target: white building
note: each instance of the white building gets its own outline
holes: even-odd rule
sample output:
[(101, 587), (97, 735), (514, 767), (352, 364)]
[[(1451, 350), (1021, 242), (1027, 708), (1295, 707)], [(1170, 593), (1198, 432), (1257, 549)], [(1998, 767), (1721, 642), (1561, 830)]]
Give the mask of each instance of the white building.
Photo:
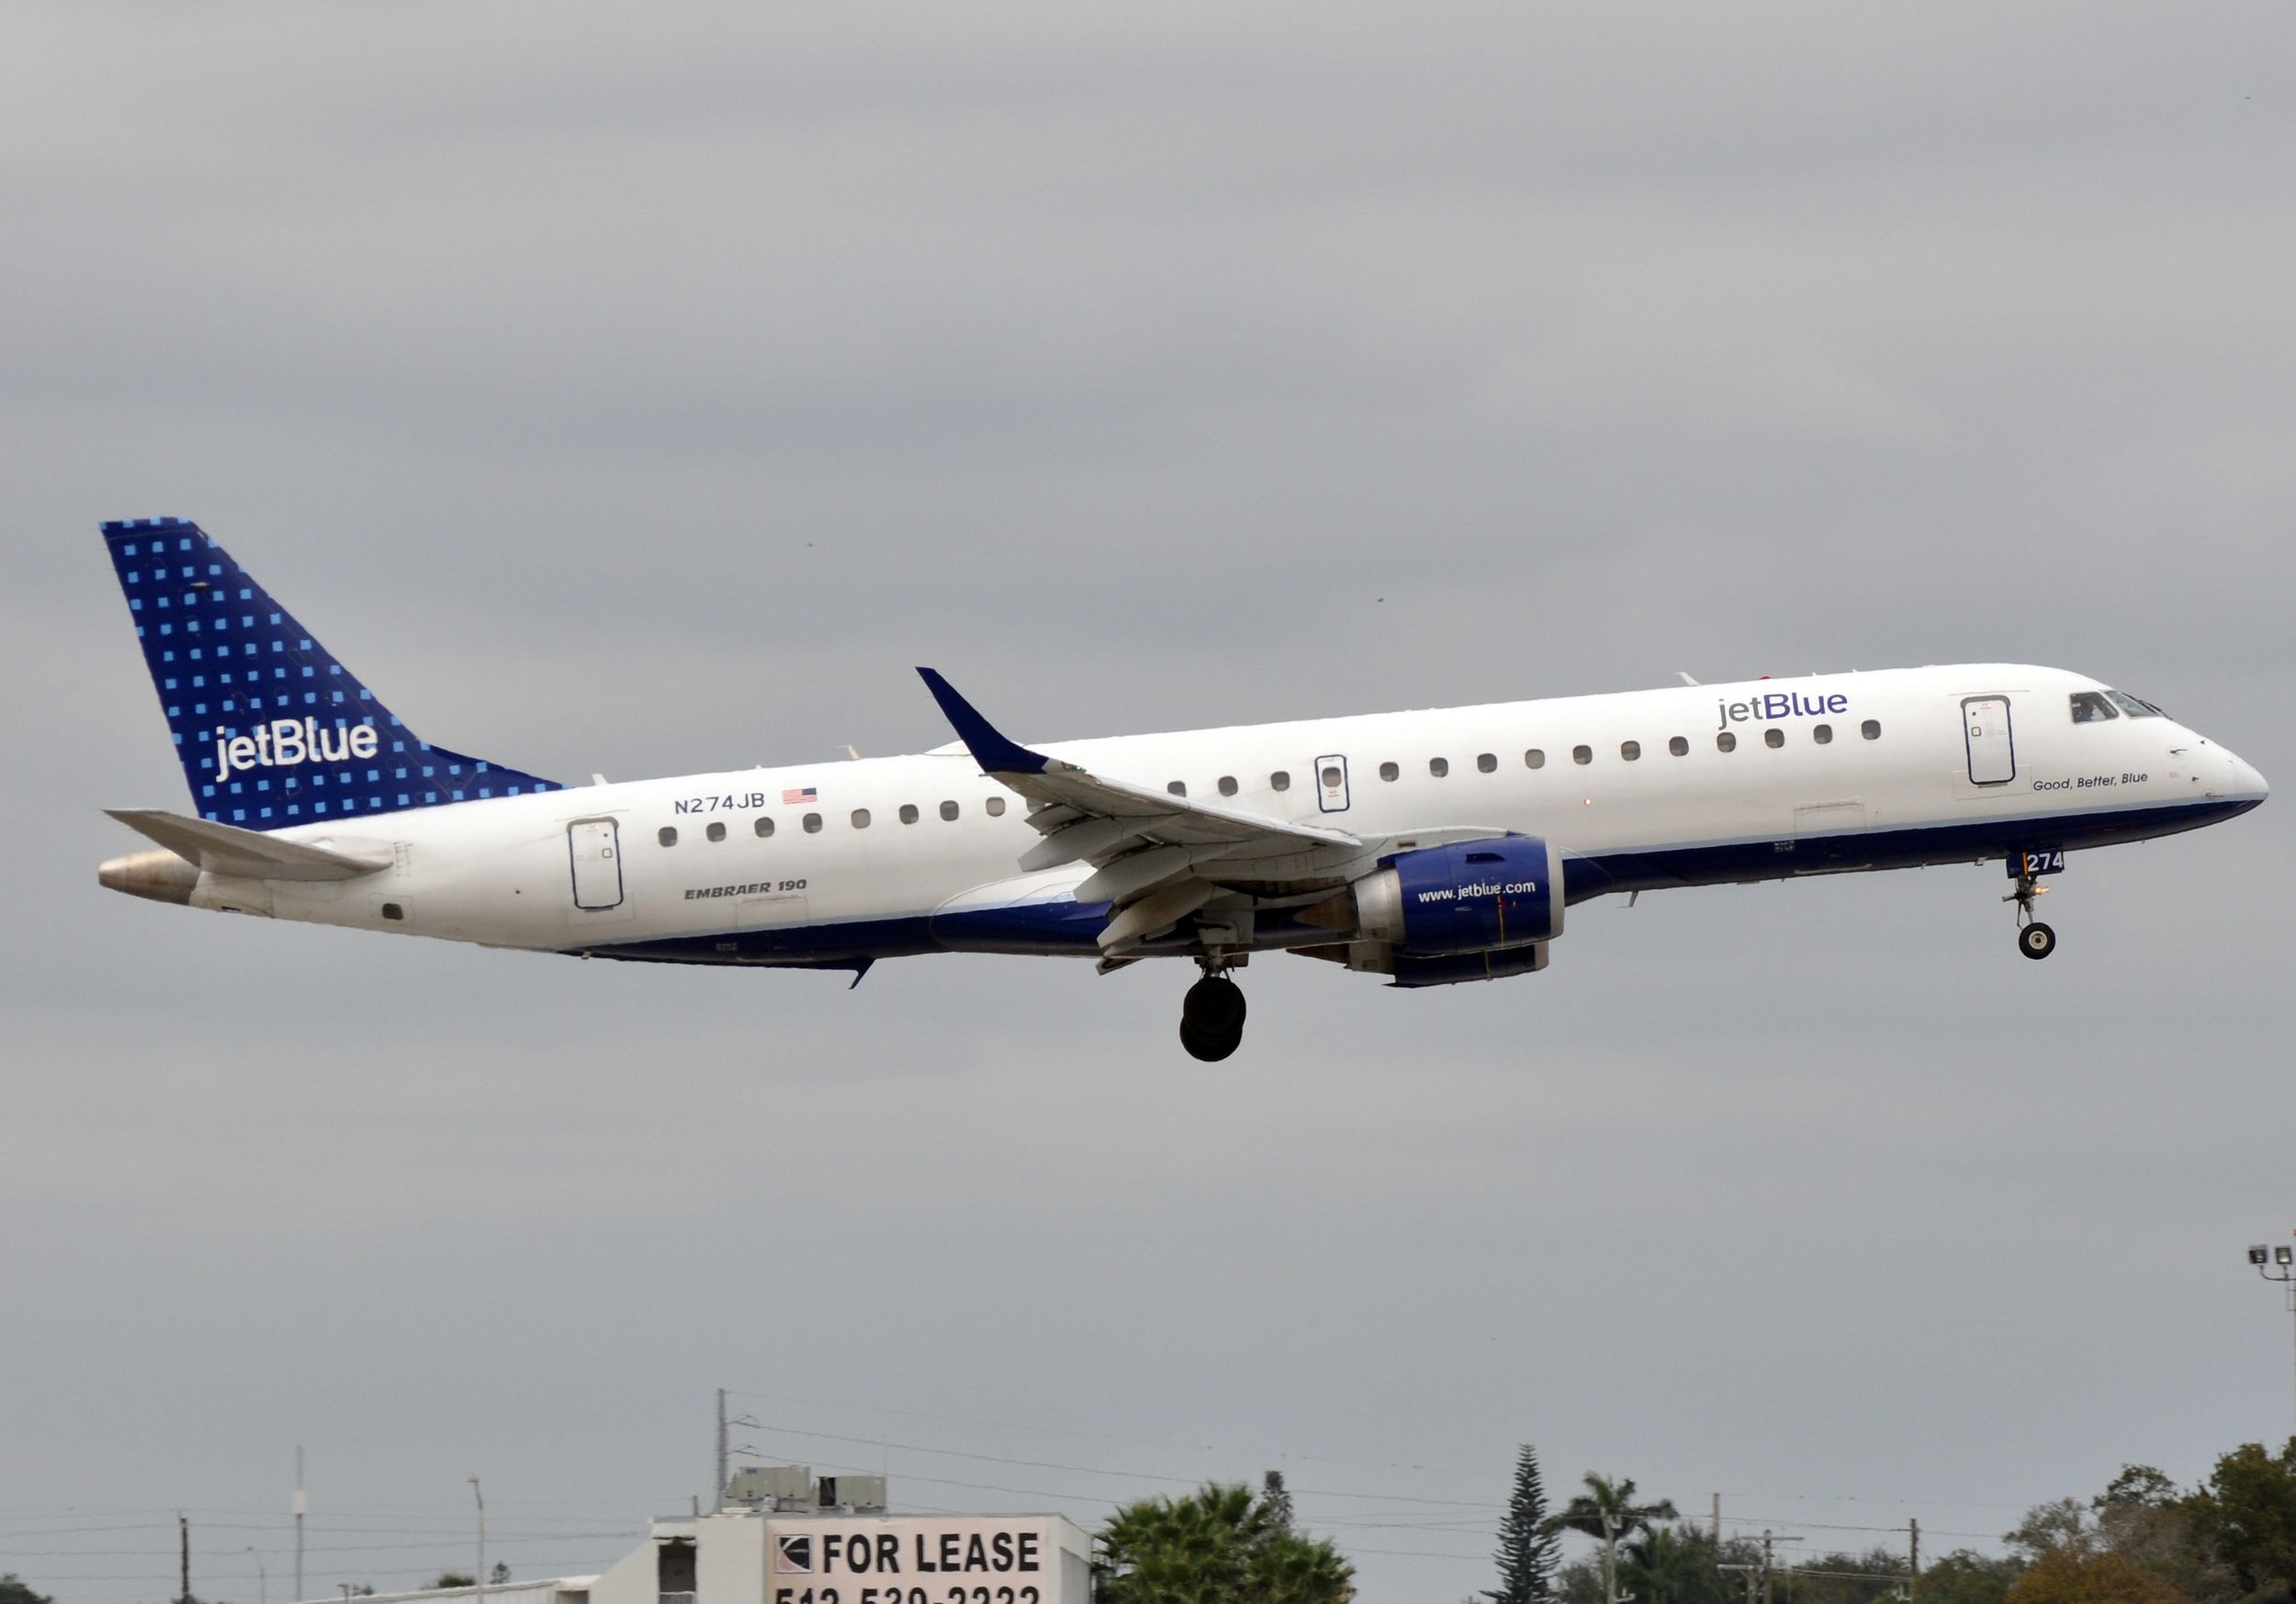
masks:
[[(648, 1541), (600, 1575), (505, 1583), (484, 1587), (484, 1604), (1090, 1604), (1091, 1539), (1080, 1527), (1060, 1515), (959, 1516), (892, 1515), (878, 1509), (787, 1508), (812, 1498), (771, 1498), (731, 1504), (716, 1512), (653, 1519)], [(375, 1595), (359, 1604), (478, 1604), (480, 1588), (467, 1587)], [(883, 1502), (882, 1478), (842, 1478), (849, 1488), (858, 1482)]]

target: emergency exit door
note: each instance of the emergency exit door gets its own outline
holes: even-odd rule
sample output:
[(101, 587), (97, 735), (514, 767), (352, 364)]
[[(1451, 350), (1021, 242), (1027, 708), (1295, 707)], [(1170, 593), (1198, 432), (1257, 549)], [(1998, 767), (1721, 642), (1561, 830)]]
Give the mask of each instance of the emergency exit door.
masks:
[(576, 821), (568, 826), (568, 834), (574, 902), (578, 909), (595, 911), (619, 907), (624, 898), (616, 822), (608, 819)]
[(1346, 758), (1343, 755), (1329, 755), (1316, 759), (1320, 808), (1324, 813), (1346, 811), (1350, 805)]
[(2014, 779), (2016, 769), (2009, 699), (2002, 695), (1964, 697), (1963, 705), (1967, 770), (1971, 783), (1982, 785), (2003, 785)]

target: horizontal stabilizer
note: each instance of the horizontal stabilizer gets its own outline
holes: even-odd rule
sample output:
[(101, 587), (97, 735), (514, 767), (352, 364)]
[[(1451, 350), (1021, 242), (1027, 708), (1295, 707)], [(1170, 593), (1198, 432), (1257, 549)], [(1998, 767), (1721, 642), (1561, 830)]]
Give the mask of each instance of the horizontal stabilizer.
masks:
[(395, 853), (391, 843), (369, 838), (325, 838), (323, 842), (305, 842), (155, 809), (107, 809), (108, 815), (210, 874), (260, 879), (295, 881), (330, 881), (353, 879), (392, 866)]

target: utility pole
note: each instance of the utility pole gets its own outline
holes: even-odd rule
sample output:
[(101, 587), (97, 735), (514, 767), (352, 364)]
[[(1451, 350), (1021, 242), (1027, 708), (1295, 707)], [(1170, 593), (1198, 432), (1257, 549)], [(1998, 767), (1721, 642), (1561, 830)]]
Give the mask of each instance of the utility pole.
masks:
[(249, 1545), (245, 1551), (255, 1559), (258, 1570), (259, 1592), (259, 1604), (267, 1604), (267, 1571), (261, 1553), (254, 1546)]
[(726, 1406), (726, 1389), (721, 1387), (716, 1390), (715, 1474), (713, 1510), (722, 1510), (724, 1497), (729, 1476), (729, 1448)]
[(1604, 1593), (1605, 1604), (1619, 1604), (1615, 1552), (1617, 1534), (1615, 1513), (1606, 1506), (1603, 1511), (1604, 1551)]
[(484, 1604), (487, 1577), (485, 1566), (485, 1508), (479, 1477), (474, 1474), (467, 1479), (473, 1487), (477, 1504), (477, 1565), (475, 1576), (476, 1604)]
[(1918, 1519), (1909, 1518), (1909, 1565), (1907, 1595), (1908, 1604), (1916, 1604), (1920, 1573), (1919, 1546), (1919, 1532)]
[(180, 1583), (179, 1604), (193, 1604), (189, 1576), (189, 1543), (187, 1517), (179, 1514)]
[(293, 1506), (295, 1545), (295, 1602), (300, 1604), (304, 1599), (304, 1522), (307, 1506), (304, 1480), (304, 1450), (299, 1444), (296, 1451), (296, 1485)]
[[(2289, 1245), (2283, 1244), (2268, 1249), (2263, 1245), (2252, 1245), (2248, 1250), (2248, 1259), (2263, 1279), (2282, 1283), (2289, 1288), (2288, 1303), (2291, 1312), (2296, 1312), (2296, 1253)], [(2267, 1270), (2268, 1260), (2274, 1266), (2273, 1270)]]
[(1773, 1604), (1773, 1533), (1766, 1530), (1762, 1537), (1761, 1589), (1761, 1604)]
[(1710, 1541), (1718, 1553), (1721, 1541), (1721, 1495), (1717, 1491), (1712, 1495), (1710, 1528)]

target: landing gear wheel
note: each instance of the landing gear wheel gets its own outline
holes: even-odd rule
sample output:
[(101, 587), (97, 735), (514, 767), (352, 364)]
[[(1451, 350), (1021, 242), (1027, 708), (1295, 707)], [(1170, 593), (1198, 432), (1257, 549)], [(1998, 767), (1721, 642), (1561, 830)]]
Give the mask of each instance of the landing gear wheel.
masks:
[(2041, 921), (2025, 925), (2019, 932), (2018, 939), (2019, 950), (2028, 958), (2037, 960), (2047, 958), (2055, 949), (2056, 938), (2051, 926)]
[(1206, 976), (1191, 986), (1183, 1001), (1183, 1024), (1203, 1034), (1215, 1035), (1232, 1032), (1240, 1034), (1248, 1009), (1243, 991), (1233, 981), (1221, 976)]
[(1219, 1062), (1232, 1055), (1241, 1043), (1242, 1032), (1240, 1025), (1225, 1034), (1199, 1033), (1184, 1022), (1178, 1031), (1183, 1046), (1194, 1058), (1205, 1062)]
[(1207, 975), (1192, 986), (1185, 997), (1180, 1034), (1183, 1045), (1191, 1056), (1201, 1061), (1217, 1062), (1232, 1055), (1240, 1045), (1247, 1010), (1243, 990), (1224, 976)]

